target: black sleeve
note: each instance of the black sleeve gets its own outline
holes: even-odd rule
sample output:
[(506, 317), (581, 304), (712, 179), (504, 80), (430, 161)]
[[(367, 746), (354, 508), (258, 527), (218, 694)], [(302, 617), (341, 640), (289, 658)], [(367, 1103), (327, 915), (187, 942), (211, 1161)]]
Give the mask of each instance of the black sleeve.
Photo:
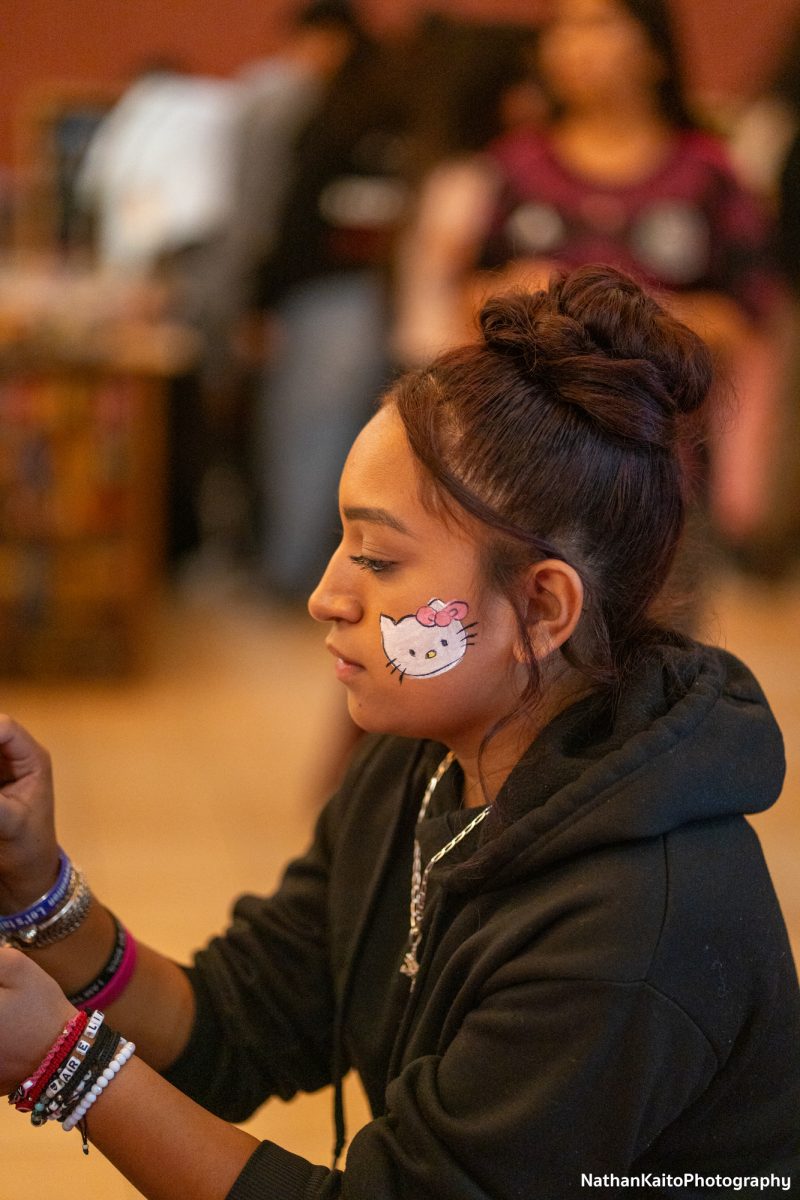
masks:
[[(246, 894), (235, 902), (231, 927), (198, 952), (186, 970), (195, 996), (196, 1014), (190, 1038), (180, 1057), (164, 1073), (164, 1078), (210, 1111), (229, 1121), (246, 1120), (270, 1095), (288, 1099), (298, 1092), (314, 1091), (332, 1082), (336, 1005), (330, 930), (330, 877), (337, 844), (357, 782), (378, 757), (382, 739), (366, 737), (358, 744), (341, 787), (320, 814), (309, 850), (288, 865), (276, 893), (268, 898)], [(347, 1063), (336, 1064), (346, 1071)]]
[(582, 1173), (603, 1174), (621, 1162), (633, 1162), (662, 1130), (700, 1094), (719, 1064), (703, 1033), (684, 1012), (648, 984), (573, 980), (523, 982), (524, 963), (509, 964), (505, 985), (475, 1008), (442, 1053), (412, 1060), (388, 1087), (386, 1114), (368, 1123), (353, 1139), (344, 1171), (329, 1171), (266, 1141), (260, 1144), (229, 1193), (228, 1200), (335, 1200), (518, 1200), (519, 1196), (566, 1200), (580, 1193)]
[(330, 848), (328, 837), (328, 809), (321, 817), (309, 852), (289, 865), (277, 893), (269, 899), (246, 894), (235, 903), (232, 924), (224, 936), (214, 938), (187, 970), (196, 998), (197, 1014), (189, 1042), (179, 1059), (164, 1073), (168, 1081), (226, 1120), (243, 1121), (272, 1094), (287, 1099), (299, 1091), (313, 1091), (330, 1082), (334, 1003), (327, 938), (327, 883)]

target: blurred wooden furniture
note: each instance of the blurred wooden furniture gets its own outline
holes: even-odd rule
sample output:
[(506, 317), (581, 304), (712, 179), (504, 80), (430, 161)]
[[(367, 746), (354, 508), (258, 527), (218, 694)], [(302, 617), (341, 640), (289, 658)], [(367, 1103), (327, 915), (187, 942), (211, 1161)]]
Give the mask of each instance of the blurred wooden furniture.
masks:
[(63, 268), (44, 266), (0, 272), (0, 673), (29, 676), (61, 675), (102, 676), (118, 674), (135, 665), (143, 646), (147, 614), (158, 589), (164, 524), (164, 435), (167, 380), (187, 369), (194, 348), (190, 334), (149, 312), (140, 292), (129, 284)]

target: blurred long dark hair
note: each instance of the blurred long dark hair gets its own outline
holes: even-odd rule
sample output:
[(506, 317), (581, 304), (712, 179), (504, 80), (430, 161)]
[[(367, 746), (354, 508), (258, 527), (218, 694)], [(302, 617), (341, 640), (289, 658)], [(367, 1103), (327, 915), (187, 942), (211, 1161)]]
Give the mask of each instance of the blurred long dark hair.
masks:
[(664, 63), (665, 74), (659, 85), (659, 96), (662, 114), (670, 123), (680, 128), (693, 128), (697, 123), (689, 109), (686, 99), (683, 63), (672, 10), (667, 0), (618, 0), (643, 27), (647, 33), (649, 41)]
[(675, 128), (695, 128), (698, 122), (691, 112), (686, 100), (683, 63), (673, 15), (667, 0), (614, 0), (623, 8), (642, 26), (653, 49), (661, 59), (665, 68), (663, 77), (658, 84), (657, 92), (662, 116)]
[(501, 101), (510, 87), (534, 76), (534, 50), (537, 34), (534, 26), (495, 22), (462, 21), (436, 14), (426, 18), (418, 34), (414, 56), (415, 73), (411, 87), (413, 94), (412, 117), (414, 132), (412, 169), (419, 179), (437, 162), (483, 150), (502, 130)]

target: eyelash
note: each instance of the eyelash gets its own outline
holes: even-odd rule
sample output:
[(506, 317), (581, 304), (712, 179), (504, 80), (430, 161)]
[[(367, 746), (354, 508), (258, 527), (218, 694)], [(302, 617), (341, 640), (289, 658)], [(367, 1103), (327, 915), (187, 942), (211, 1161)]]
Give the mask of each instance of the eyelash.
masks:
[(353, 564), (364, 570), (377, 574), (383, 573), (395, 565), (393, 561), (378, 559), (363, 555), (351, 555), (350, 559)]

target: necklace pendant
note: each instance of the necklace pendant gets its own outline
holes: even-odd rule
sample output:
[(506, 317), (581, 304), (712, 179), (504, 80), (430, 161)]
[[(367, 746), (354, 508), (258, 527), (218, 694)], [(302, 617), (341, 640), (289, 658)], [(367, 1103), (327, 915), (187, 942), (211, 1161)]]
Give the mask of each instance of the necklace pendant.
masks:
[(416, 958), (414, 951), (408, 951), (404, 957), (403, 963), (399, 972), (413, 980), (417, 976), (419, 969), (419, 964)]

